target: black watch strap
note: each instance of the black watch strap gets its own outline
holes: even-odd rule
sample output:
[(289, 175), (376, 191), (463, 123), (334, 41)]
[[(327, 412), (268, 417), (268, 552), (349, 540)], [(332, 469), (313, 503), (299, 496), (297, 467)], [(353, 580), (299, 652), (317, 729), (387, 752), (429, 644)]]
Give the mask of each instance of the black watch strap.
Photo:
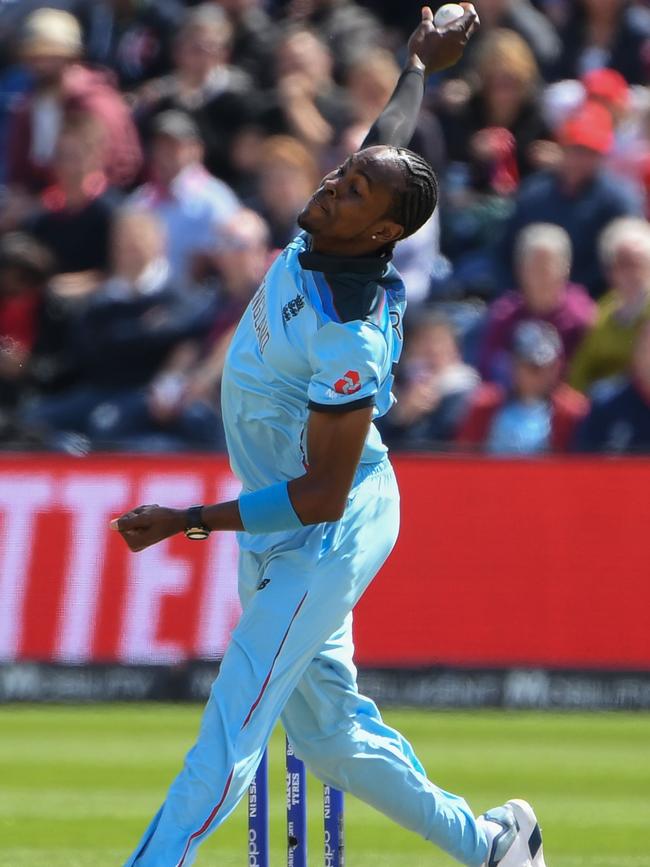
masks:
[(195, 505), (187, 509), (186, 518), (185, 534), (188, 539), (193, 540), (205, 540), (210, 534), (211, 530), (203, 523), (202, 514), (203, 505)]

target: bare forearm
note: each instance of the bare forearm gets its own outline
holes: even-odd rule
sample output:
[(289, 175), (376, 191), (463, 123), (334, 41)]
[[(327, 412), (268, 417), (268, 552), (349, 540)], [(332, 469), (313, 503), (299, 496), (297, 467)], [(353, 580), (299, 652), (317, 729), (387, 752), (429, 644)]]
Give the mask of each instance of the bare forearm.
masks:
[[(304, 526), (338, 520), (343, 512), (349, 489), (343, 486), (340, 491), (336, 486), (318, 482), (306, 475), (288, 483), (288, 493), (294, 511)], [(204, 506), (202, 513), (203, 521), (209, 529), (217, 531), (240, 531), (245, 530), (237, 500), (213, 505)]]
[(111, 526), (120, 533), (132, 551), (141, 551), (187, 529), (197, 529), (189, 538), (205, 538), (205, 530), (224, 531), (244, 531), (252, 535), (301, 530), (304, 526), (337, 521), (343, 514), (372, 416), (372, 406), (340, 414), (310, 412), (306, 444), (312, 461), (308, 473), (288, 482), (277, 482), (259, 490), (242, 494), (238, 500), (203, 506), (199, 514), (188, 514), (188, 510), (152, 505), (141, 506), (112, 521)]
[(239, 510), (239, 501), (235, 500), (218, 504), (204, 506), (202, 513), (202, 517), (203, 521), (209, 529), (216, 531), (243, 531), (244, 529)]

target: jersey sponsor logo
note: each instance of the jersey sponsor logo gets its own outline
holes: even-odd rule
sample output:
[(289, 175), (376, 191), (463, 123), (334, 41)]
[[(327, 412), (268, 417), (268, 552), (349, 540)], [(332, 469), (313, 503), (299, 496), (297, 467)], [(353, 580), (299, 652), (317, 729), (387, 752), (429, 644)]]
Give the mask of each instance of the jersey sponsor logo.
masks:
[(283, 306), (282, 310), (284, 321), (288, 323), (294, 318), (297, 317), (300, 312), (305, 306), (305, 299), (302, 294), (298, 294), (296, 297)]
[(345, 373), (345, 375), (334, 384), (334, 389), (336, 393), (346, 395), (354, 394), (360, 390), (361, 386), (360, 376), (357, 371), (350, 370)]

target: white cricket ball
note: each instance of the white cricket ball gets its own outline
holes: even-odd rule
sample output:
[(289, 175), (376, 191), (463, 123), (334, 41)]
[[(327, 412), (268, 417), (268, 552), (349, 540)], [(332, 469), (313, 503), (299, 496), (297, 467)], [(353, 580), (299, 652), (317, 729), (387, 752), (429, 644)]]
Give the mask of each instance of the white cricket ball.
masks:
[(465, 13), (464, 8), (457, 3), (447, 3), (439, 8), (434, 17), (434, 24), (436, 28), (442, 28), (450, 24), (454, 21), (462, 17)]

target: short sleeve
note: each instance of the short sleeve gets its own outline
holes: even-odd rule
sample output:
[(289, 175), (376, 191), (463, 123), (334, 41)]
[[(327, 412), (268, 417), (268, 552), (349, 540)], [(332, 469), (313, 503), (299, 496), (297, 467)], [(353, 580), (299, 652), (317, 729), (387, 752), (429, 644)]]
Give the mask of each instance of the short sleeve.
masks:
[(310, 349), (310, 360), (313, 372), (308, 389), (309, 408), (314, 411), (327, 412), (343, 412), (374, 405), (376, 395), (387, 373), (384, 369), (387, 363), (388, 348), (382, 333), (371, 324), (360, 320), (346, 323), (327, 323), (314, 336)]

